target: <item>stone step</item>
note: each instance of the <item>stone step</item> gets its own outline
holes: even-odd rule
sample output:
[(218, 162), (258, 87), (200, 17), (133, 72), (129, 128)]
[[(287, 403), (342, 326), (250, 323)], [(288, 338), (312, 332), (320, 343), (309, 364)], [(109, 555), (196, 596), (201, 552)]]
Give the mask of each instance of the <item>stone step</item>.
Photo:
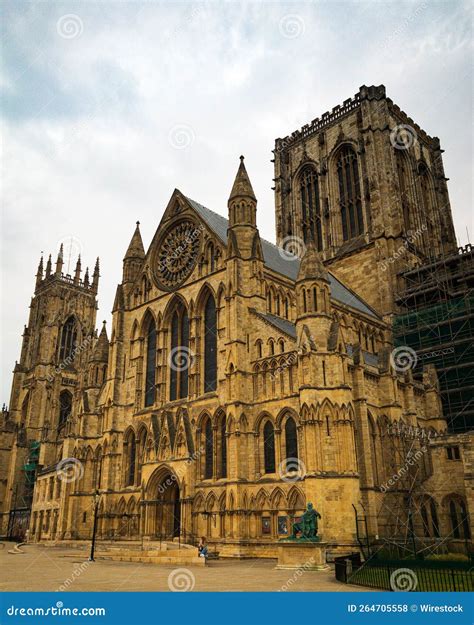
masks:
[(171, 564), (177, 566), (182, 565), (205, 566), (206, 563), (205, 558), (201, 558), (197, 555), (183, 554), (184, 553), (170, 555), (165, 552), (153, 555), (148, 555), (146, 552), (138, 554), (125, 553), (119, 554), (113, 554), (109, 552), (97, 552), (95, 558), (103, 560), (146, 563), (159, 564)]

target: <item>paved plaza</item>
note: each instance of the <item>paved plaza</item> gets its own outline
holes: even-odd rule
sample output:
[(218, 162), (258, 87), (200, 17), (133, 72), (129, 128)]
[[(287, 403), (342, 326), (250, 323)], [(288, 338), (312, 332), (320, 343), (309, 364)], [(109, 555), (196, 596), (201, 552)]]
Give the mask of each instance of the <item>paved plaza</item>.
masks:
[(263, 559), (241, 560), (224, 559), (211, 561), (206, 567), (177, 567), (170, 565), (162, 565), (98, 560), (92, 563), (87, 562), (87, 553), (63, 547), (48, 547), (31, 544), (21, 547), (23, 553), (9, 553), (14, 546), (10, 543), (3, 543), (0, 547), (0, 591), (167, 591), (171, 590), (218, 591), (325, 591), (343, 592), (348, 591), (370, 591), (362, 587), (344, 585), (335, 579), (333, 567), (327, 571), (307, 571), (275, 570), (276, 561)]

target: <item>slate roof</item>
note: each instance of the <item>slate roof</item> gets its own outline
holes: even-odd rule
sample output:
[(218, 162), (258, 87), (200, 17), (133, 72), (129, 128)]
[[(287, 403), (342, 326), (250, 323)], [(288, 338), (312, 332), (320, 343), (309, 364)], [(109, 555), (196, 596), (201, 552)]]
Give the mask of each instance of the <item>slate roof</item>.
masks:
[(261, 318), (292, 338), (296, 339), (297, 336), (296, 331), (296, 327), (294, 323), (285, 319), (269, 313), (263, 313), (253, 308), (250, 308), (251, 312), (252, 312)]
[[(377, 367), (379, 363), (378, 355), (372, 353), (364, 350), (361, 350), (362, 355), (365, 363), (372, 366)], [(354, 351), (354, 346), (348, 343), (346, 347), (347, 353), (350, 357), (353, 357)]]
[[(287, 253), (283, 250), (265, 239), (261, 238), (261, 242), (265, 265), (274, 271), (296, 281), (300, 264), (299, 259), (295, 258), (290, 260)], [(355, 309), (377, 319), (380, 319), (379, 315), (367, 304), (350, 289), (344, 285), (330, 272), (328, 272), (329, 276), (331, 297), (343, 304), (350, 306)], [(228, 220), (224, 217), (207, 208), (190, 198), (186, 198), (194, 209), (204, 220), (215, 234), (226, 244), (227, 240)]]

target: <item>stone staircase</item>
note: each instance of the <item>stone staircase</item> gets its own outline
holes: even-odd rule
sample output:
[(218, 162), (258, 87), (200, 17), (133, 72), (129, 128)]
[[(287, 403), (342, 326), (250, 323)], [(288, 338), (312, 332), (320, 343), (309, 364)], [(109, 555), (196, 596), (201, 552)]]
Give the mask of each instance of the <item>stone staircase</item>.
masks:
[[(139, 541), (97, 541), (95, 553), (95, 559), (102, 560), (133, 562), (181, 566), (181, 565), (206, 566), (206, 560), (198, 556), (196, 547), (192, 545), (170, 541), (147, 541), (144, 545)], [(74, 549), (79, 549), (81, 558), (90, 548), (90, 542), (71, 541), (67, 546)], [(67, 557), (79, 557), (78, 553), (67, 554)], [(62, 547), (66, 546), (62, 540)]]

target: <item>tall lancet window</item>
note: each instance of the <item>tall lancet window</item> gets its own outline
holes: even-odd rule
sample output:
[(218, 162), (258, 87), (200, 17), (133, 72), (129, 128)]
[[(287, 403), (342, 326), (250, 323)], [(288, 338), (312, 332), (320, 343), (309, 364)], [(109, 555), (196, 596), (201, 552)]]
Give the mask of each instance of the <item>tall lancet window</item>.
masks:
[(221, 466), (220, 477), (224, 478), (227, 477), (227, 446), (226, 423), (226, 415), (224, 414), (221, 419), (220, 426), (220, 444), (221, 442), (220, 454)]
[[(298, 454), (297, 431), (296, 424), (293, 418), (289, 417), (286, 422), (285, 427), (285, 446), (286, 458), (287, 462), (291, 459), (298, 459)], [(293, 468), (293, 464), (291, 461), (289, 464)]]
[(191, 355), (189, 349), (189, 320), (187, 312), (183, 306), (179, 306), (173, 314), (171, 324), (171, 348), (169, 361), (170, 371), (170, 400), (174, 400), (188, 397), (189, 368), (191, 364)]
[(156, 328), (154, 320), (150, 318), (147, 329), (146, 340), (146, 361), (145, 384), (145, 407), (155, 404), (156, 386)]
[(69, 391), (65, 390), (60, 393), (59, 400), (59, 412), (58, 431), (61, 430), (66, 423), (72, 411), (72, 395)]
[(265, 424), (263, 432), (264, 438), (264, 469), (265, 473), (275, 473), (275, 443), (274, 428), (273, 424), (269, 420)]
[(217, 387), (217, 321), (215, 300), (213, 296), (209, 295), (206, 301), (204, 313), (204, 392), (214, 391)]
[(63, 326), (61, 334), (61, 340), (59, 357), (60, 361), (63, 361), (74, 357), (74, 350), (76, 346), (77, 340), (77, 332), (75, 320), (73, 316), (70, 316), (67, 320)]
[(359, 171), (357, 155), (351, 146), (344, 146), (340, 152), (337, 161), (337, 170), (339, 190), (339, 199), (343, 237), (344, 241), (348, 240), (361, 234), (364, 232), (364, 226), (362, 206), (361, 188), (359, 176)]
[(213, 435), (212, 424), (210, 418), (207, 418), (204, 428), (205, 446), (205, 458), (204, 475), (204, 479), (211, 479), (213, 476), (213, 455), (214, 451), (213, 442)]
[(320, 198), (318, 178), (317, 174), (313, 167), (307, 165), (303, 170), (300, 177), (300, 194), (303, 237), (307, 242), (311, 237), (319, 251), (323, 250)]

